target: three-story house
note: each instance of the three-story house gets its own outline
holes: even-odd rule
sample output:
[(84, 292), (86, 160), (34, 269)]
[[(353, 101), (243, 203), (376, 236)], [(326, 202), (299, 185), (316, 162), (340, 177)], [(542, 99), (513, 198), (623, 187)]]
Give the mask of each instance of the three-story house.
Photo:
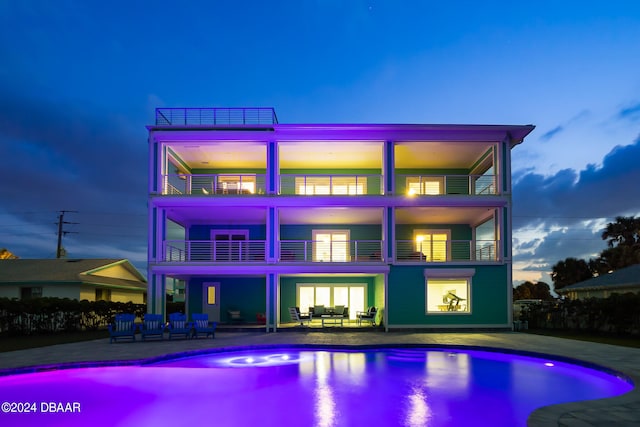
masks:
[(356, 313), (375, 305), (384, 328), (509, 328), (511, 324), (511, 151), (535, 128), (530, 125), (332, 124), (280, 124), (272, 108), (157, 108), (155, 125), (149, 126), (149, 312), (164, 313), (167, 293), (185, 300), (188, 313), (205, 312), (213, 320), (225, 322), (228, 310), (241, 311), (247, 319), (265, 312), (267, 331), (274, 331), (283, 323), (290, 322), (288, 307), (347, 306), (349, 318), (356, 324)]

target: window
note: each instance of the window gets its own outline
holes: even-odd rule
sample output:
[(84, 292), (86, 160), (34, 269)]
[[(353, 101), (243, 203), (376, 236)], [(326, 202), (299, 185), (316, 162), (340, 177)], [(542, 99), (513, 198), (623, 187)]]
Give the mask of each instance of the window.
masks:
[(326, 307), (334, 307), (338, 305), (342, 305), (349, 308), (350, 319), (355, 320), (357, 311), (363, 311), (366, 309), (365, 305), (366, 285), (360, 284), (297, 284), (298, 293), (297, 297), (298, 305), (302, 312), (307, 312), (309, 308), (318, 305), (323, 305)]
[(238, 261), (245, 260), (247, 257), (248, 246), (246, 241), (248, 240), (248, 230), (212, 230), (211, 235), (211, 239), (213, 242), (213, 259), (216, 261)]
[(21, 288), (21, 299), (40, 298), (42, 297), (42, 287), (25, 287)]
[(256, 190), (256, 177), (249, 175), (219, 175), (217, 179), (217, 193), (226, 194), (255, 194)]
[(214, 286), (208, 286), (207, 289), (207, 304), (210, 305), (215, 305), (216, 303), (216, 287)]
[(444, 181), (444, 177), (431, 177), (415, 176), (406, 178), (406, 189), (408, 195), (438, 195), (443, 194)]
[(472, 276), (476, 273), (474, 269), (428, 270), (425, 270), (426, 286), (426, 313), (430, 314), (439, 313), (437, 314), (467, 313), (471, 313), (471, 282)]
[(414, 236), (415, 248), (416, 252), (421, 253), (426, 261), (437, 262), (447, 261), (450, 257), (450, 247), (449, 243), (450, 237), (450, 230), (414, 230)]
[(495, 218), (491, 217), (490, 219), (479, 225), (475, 229), (475, 260), (497, 260), (497, 255), (496, 250), (497, 242), (496, 235)]
[(349, 230), (315, 230), (312, 232), (313, 244), (313, 262), (346, 262), (350, 261), (350, 253)]
[(366, 182), (366, 177), (333, 177), (329, 176), (315, 177), (309, 177), (304, 176), (295, 178), (295, 188), (296, 194), (307, 195), (360, 195), (365, 194)]
[(105, 301), (111, 301), (111, 291), (112, 290), (108, 289), (97, 288), (96, 290), (95, 288), (95, 300), (98, 301), (102, 300)]

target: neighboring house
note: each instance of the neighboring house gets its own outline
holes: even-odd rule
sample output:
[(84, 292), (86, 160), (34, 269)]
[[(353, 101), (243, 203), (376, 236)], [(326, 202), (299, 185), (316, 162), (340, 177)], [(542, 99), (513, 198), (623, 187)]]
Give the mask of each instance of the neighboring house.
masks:
[(511, 190), (511, 152), (535, 127), (531, 125), (323, 124), (279, 124), (272, 108), (164, 108), (156, 110), (156, 125), (148, 126), (150, 150), (149, 215), (149, 311), (164, 313), (167, 290), (176, 282), (184, 285), (187, 312), (207, 312), (213, 320), (226, 321), (227, 310), (239, 310), (247, 318), (265, 312), (267, 331), (291, 320), (288, 307), (348, 306), (351, 319), (371, 305), (380, 308), (385, 328), (512, 328)]
[(93, 301), (100, 300), (141, 303), (146, 303), (147, 282), (143, 275), (126, 259), (11, 259), (0, 261), (0, 297), (17, 298), (54, 297)]
[(636, 264), (619, 270), (564, 287), (555, 291), (561, 295), (573, 299), (598, 298), (606, 298), (615, 293), (621, 294), (628, 293), (640, 293), (640, 264)]

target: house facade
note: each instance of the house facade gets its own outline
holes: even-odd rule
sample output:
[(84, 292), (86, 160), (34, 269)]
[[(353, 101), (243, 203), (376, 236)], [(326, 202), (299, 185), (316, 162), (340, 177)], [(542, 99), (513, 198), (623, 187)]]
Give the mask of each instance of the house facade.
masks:
[(620, 294), (631, 293), (640, 294), (640, 264), (636, 264), (577, 283), (555, 290), (559, 294), (572, 300), (591, 298), (607, 298), (615, 293)]
[(288, 307), (299, 306), (302, 312), (315, 305), (349, 307), (349, 318), (355, 322), (356, 313), (375, 305), (385, 328), (509, 328), (511, 324), (511, 150), (533, 130), (534, 126), (385, 124), (279, 124), (273, 108), (157, 108), (155, 125), (149, 126), (149, 311), (164, 314), (167, 292), (184, 298), (188, 313), (205, 312), (214, 320), (225, 322), (228, 310), (240, 310), (247, 320), (264, 313), (268, 332), (290, 321)]
[(138, 304), (146, 303), (147, 282), (143, 275), (126, 259), (7, 259), (0, 261), (0, 297), (23, 299), (43, 297), (52, 297), (94, 301), (102, 300), (118, 302), (132, 302)]

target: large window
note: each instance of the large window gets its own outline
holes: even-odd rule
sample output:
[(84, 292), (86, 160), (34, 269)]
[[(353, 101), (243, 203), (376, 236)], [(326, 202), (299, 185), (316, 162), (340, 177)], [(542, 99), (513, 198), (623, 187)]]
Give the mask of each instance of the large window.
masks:
[(349, 230), (313, 230), (312, 234), (313, 238), (313, 262), (346, 262), (350, 261), (349, 238)]
[(408, 195), (438, 195), (443, 194), (444, 181), (444, 177), (432, 177), (415, 176), (406, 178), (406, 189)]
[(309, 308), (318, 305), (322, 305), (326, 307), (333, 307), (341, 305), (349, 308), (350, 319), (356, 319), (356, 312), (365, 310), (365, 303), (366, 285), (360, 284), (298, 284), (297, 304), (302, 312), (307, 312)]
[(365, 194), (366, 184), (366, 177), (332, 177), (328, 176), (322, 177), (303, 177), (295, 177), (295, 188), (296, 194), (307, 195), (360, 195)]
[(449, 243), (450, 237), (450, 230), (414, 230), (414, 236), (415, 248), (416, 252), (421, 253), (425, 260), (431, 262), (446, 261), (449, 259), (450, 247)]
[(425, 270), (426, 286), (426, 312), (430, 314), (436, 313), (440, 314), (447, 313), (471, 313), (471, 280), (476, 270), (470, 269), (436, 270), (430, 270)]

